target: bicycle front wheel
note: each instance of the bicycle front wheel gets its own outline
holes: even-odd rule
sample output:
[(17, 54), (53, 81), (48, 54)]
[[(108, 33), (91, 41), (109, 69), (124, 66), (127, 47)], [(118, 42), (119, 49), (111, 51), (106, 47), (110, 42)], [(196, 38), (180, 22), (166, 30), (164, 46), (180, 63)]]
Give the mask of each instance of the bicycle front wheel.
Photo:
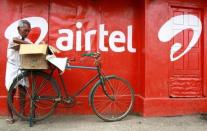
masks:
[(105, 121), (109, 121), (109, 122), (122, 120), (124, 118), (128, 115), (132, 108), (134, 104), (134, 93), (132, 88), (129, 83), (125, 80), (116, 76), (108, 76), (104, 78), (103, 81), (104, 84), (102, 86), (102, 82), (100, 80), (99, 82), (93, 90), (92, 92), (91, 99), (91, 105), (93, 110), (97, 116)]
[[(60, 96), (61, 96), (59, 87), (58, 86), (56, 81), (49, 74), (39, 71), (26, 71), (17, 76), (14, 80), (12, 84), (8, 93), (8, 103), (12, 111), (19, 117), (23, 120), (29, 120), (32, 116), (33, 121), (36, 121), (44, 119), (52, 114), (57, 106), (58, 102), (57, 100), (60, 100)], [(29, 87), (24, 87), (20, 85), (21, 81), (26, 80), (26, 78), (29, 83)]]

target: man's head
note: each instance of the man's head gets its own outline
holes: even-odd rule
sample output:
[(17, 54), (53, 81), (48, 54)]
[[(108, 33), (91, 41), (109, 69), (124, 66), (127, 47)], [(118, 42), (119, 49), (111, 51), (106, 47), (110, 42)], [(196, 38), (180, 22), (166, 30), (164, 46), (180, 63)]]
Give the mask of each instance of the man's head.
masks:
[(26, 38), (28, 35), (31, 29), (31, 25), (30, 25), (29, 21), (25, 20), (21, 20), (18, 25), (18, 31), (20, 35), (24, 38)]

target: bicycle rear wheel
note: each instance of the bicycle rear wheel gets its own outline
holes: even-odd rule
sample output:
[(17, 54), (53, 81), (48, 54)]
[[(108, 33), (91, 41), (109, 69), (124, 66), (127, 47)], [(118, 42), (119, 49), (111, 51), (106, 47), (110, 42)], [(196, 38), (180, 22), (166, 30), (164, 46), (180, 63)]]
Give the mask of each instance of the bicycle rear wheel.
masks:
[[(34, 112), (33, 121), (43, 120), (52, 114), (57, 106), (58, 103), (60, 99), (61, 93), (60, 95), (60, 90), (58, 86), (56, 81), (51, 76), (46, 73), (39, 71), (28, 71), (22, 73), (15, 78), (12, 84), (8, 93), (8, 103), (13, 112), (19, 117), (23, 120), (27, 120), (31, 119), (31, 112)], [(19, 86), (19, 82), (24, 79), (28, 79), (29, 83), (29, 87), (24, 87), (24, 89), (20, 89), (23, 87)], [(33, 103), (33, 106), (31, 106), (31, 103)]]
[(105, 121), (109, 121), (109, 122), (122, 120), (124, 118), (128, 115), (132, 108), (134, 104), (134, 93), (132, 88), (129, 83), (125, 80), (121, 78), (114, 76), (108, 76), (103, 79), (104, 87), (103, 89), (101, 81), (96, 85), (92, 92), (91, 99), (91, 105), (93, 110), (97, 116)]

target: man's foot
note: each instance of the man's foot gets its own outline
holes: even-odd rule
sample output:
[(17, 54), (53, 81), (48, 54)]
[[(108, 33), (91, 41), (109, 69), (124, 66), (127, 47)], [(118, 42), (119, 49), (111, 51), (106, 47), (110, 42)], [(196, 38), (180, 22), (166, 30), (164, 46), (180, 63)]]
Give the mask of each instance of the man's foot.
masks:
[(6, 118), (6, 122), (9, 124), (13, 124), (15, 121), (16, 120), (12, 118), (8, 118), (7, 120)]

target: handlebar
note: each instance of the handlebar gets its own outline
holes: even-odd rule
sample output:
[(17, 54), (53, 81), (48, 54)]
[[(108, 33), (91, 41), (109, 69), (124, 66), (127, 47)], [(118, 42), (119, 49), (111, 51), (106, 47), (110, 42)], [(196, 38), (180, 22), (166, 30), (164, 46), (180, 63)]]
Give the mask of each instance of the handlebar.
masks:
[[(96, 59), (96, 61), (100, 59), (97, 58), (99, 58), (101, 54), (99, 53), (101, 52), (89, 52), (91, 53), (86, 53), (82, 54), (82, 57), (91, 57)], [(68, 64), (69, 62), (70, 61), (76, 61), (76, 59), (74, 58), (68, 58), (67, 61)]]
[(93, 52), (89, 53), (85, 53), (81, 55), (84, 56), (96, 58), (99, 58), (101, 54), (99, 53), (101, 52)]
[[(87, 56), (85, 57), (90, 57), (95, 58), (95, 62), (94, 62), (96, 66), (101, 66), (100, 59), (99, 58), (101, 54), (99, 53), (101, 52), (92, 52), (88, 53), (86, 53), (82, 54), (83, 57)], [(73, 59), (68, 58), (67, 63), (68, 64), (71, 62), (69, 61), (74, 61), (77, 59), (73, 58)]]

